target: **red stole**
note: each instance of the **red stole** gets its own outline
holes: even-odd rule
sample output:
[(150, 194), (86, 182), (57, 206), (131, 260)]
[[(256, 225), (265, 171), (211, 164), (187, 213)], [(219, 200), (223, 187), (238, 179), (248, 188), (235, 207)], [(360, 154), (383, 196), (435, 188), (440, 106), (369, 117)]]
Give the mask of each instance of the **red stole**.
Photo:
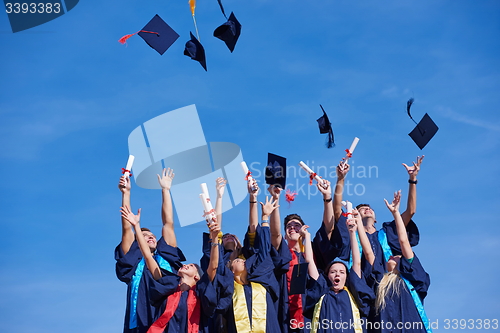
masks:
[[(165, 310), (163, 314), (154, 322), (148, 330), (147, 333), (163, 333), (169, 321), (173, 316), (178, 306), (182, 292), (178, 286), (176, 290), (172, 295), (168, 296)], [(188, 312), (188, 333), (198, 333), (199, 329), (200, 313), (200, 302), (196, 294), (196, 286), (193, 286), (188, 292), (187, 302)]]
[[(296, 294), (292, 295), (288, 294), (290, 321), (294, 320), (295, 318), (293, 327), (298, 328), (304, 328), (304, 318), (302, 312), (302, 294)], [(287, 277), (287, 281), (288, 293), (290, 292), (290, 286), (292, 278), (294, 264), (295, 265), (299, 263), (298, 258), (294, 250), (290, 250), (292, 255), (292, 259), (289, 264), (289, 269), (286, 275)]]

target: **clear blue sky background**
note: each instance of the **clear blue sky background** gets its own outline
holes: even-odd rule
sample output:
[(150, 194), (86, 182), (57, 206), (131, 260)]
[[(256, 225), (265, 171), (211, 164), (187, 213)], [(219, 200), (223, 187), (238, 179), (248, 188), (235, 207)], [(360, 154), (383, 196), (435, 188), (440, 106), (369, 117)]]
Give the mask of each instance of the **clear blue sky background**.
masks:
[[(391, 218), (382, 201), (401, 188), (406, 201), (407, 175), (401, 163), (410, 163), (420, 154), (426, 154), (418, 180), (418, 210), (414, 218), (421, 231), (421, 242), (415, 249), (433, 280), (425, 304), (430, 321), (439, 321), (440, 331), (444, 331), (445, 319), (499, 319), (498, 254), (500, 250), (499, 202), (500, 74), (500, 3), (496, 1), (409, 1), (283, 0), (223, 1), (228, 15), (233, 10), (244, 28), (232, 55), (221, 41), (211, 36), (214, 29), (225, 21), (215, 0), (199, 0), (196, 13), (201, 40), (206, 50), (208, 73), (182, 53), (193, 24), (187, 1), (86, 1), (60, 18), (24, 32), (12, 34), (6, 14), (0, 14), (0, 116), (1, 224), (0, 261), (0, 315), (2, 332), (83, 332), (87, 333), (120, 332), (123, 322), (126, 286), (115, 278), (113, 251), (120, 240), (120, 193), (116, 186), (128, 156), (127, 136), (136, 126), (162, 113), (196, 103), (207, 141), (234, 142), (241, 147), (245, 161), (265, 163), (268, 151), (286, 157), (290, 166), (304, 160), (315, 166), (336, 166), (355, 135), (360, 138), (349, 180), (359, 191), (347, 197), (355, 203), (368, 202), (375, 208), (379, 222)], [(116, 41), (122, 36), (139, 30), (157, 13), (182, 36), (162, 57), (136, 36), (125, 47)], [(289, 177), (290, 189), (304, 189), (290, 208), (282, 204), (282, 216), (296, 211), (316, 231), (322, 218), (322, 197), (308, 194), (307, 179)], [(414, 96), (413, 115), (418, 121), (427, 111), (441, 129), (422, 153), (407, 135), (415, 126), (405, 113), (406, 101)], [(143, 224), (160, 233), (160, 192), (133, 187), (132, 202), (134, 209), (143, 208)], [(176, 228), (179, 243), (190, 261), (199, 261), (203, 224)], [(248, 210), (246, 201), (224, 215), (224, 230), (243, 236)], [(326, 108), (334, 128), (337, 148), (326, 149), (315, 120), (321, 115), (320, 103)], [(378, 171), (364, 177), (357, 172), (369, 167)], [(201, 209), (198, 197), (193, 199), (193, 209)]]

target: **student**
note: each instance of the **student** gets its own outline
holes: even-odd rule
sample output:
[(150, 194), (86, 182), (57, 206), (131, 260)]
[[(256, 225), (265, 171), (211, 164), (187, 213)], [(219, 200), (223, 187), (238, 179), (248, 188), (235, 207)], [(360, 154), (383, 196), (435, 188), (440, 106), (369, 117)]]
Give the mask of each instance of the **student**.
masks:
[(231, 304), (226, 308), (227, 330), (230, 333), (252, 332), (257, 333), (274, 332), (279, 333), (281, 330), (277, 315), (276, 307), (279, 296), (279, 287), (273, 271), (274, 267), (270, 254), (271, 247), (269, 225), (268, 221), (270, 213), (278, 207), (277, 202), (266, 198), (265, 204), (261, 202), (262, 210), (262, 224), (257, 226), (254, 245), (251, 250), (252, 255), (246, 259), (237, 258), (230, 262), (226, 268), (232, 272), (233, 278), (234, 291)]
[[(331, 243), (339, 252), (339, 257), (344, 260), (349, 260), (349, 251), (350, 247), (348, 233), (346, 229), (340, 221), (346, 218), (342, 213), (342, 199), (344, 180), (349, 168), (341, 170), (342, 161), (337, 168), (337, 176), (341, 172), (342, 176), (338, 177), (333, 201), (334, 217), (337, 222), (338, 227), (332, 234)], [(418, 246), (419, 238), (419, 231), (412, 218), (416, 211), (416, 192), (417, 176), (424, 157), (417, 157), (417, 162), (411, 167), (403, 163), (404, 166), (409, 176), (409, 192), (407, 202), (407, 209), (403, 212), (402, 217), (411, 246)], [(382, 248), (378, 239), (378, 232), (375, 226), (376, 220), (375, 213), (368, 204), (361, 204), (356, 207), (362, 219), (364, 227), (375, 255), (383, 260)], [(401, 254), (401, 250), (399, 244), (394, 221), (383, 223), (380, 229), (385, 231), (390, 248), (394, 254)], [(383, 272), (386, 262), (382, 260), (374, 263), (380, 266), (375, 268)], [(363, 257), (362, 260), (362, 269), (364, 270), (367, 265)]]
[(343, 261), (337, 259), (332, 261), (326, 268), (323, 275), (319, 273), (313, 259), (311, 237), (307, 230), (308, 226), (303, 226), (300, 233), (305, 241), (305, 254), (308, 264), (308, 270), (311, 281), (308, 288), (305, 313), (311, 320), (311, 332), (358, 332), (365, 331), (364, 324), (369, 314), (369, 310), (375, 298), (373, 291), (366, 283), (361, 271), (361, 259), (359, 250), (356, 244), (356, 236), (357, 224), (353, 218), (346, 221), (352, 243), (353, 264), (350, 271)]
[[(367, 235), (360, 230), (360, 240), (364, 255), (372, 270), (372, 279), (376, 282), (372, 285), (376, 291), (376, 300), (373, 312), (368, 327), (370, 331), (386, 333), (393, 332), (407, 332), (418, 333), (431, 332), (427, 329), (429, 323), (423, 307), (423, 301), (426, 296), (430, 282), (429, 276), (423, 268), (419, 260), (414, 253), (410, 244), (402, 217), (398, 210), (401, 197), (401, 192), (397, 191), (391, 204), (384, 199), (386, 205), (394, 217), (397, 235), (402, 255), (393, 255), (386, 238), (382, 235), (380, 242), (382, 246), (385, 260), (376, 257)], [(374, 263), (386, 261), (385, 270), (379, 271)], [(363, 229), (363, 223), (358, 223), (358, 228)]]
[[(143, 228), (134, 233), (129, 222), (122, 216), (122, 234), (121, 243), (115, 248), (116, 274), (119, 280), (127, 284), (127, 301), (123, 333), (145, 333), (156, 317), (158, 310), (150, 303), (148, 294), (150, 270), (146, 268), (145, 260), (139, 248), (138, 240), (145, 239), (148, 246), (150, 257), (157, 261), (161, 269), (173, 271), (181, 267), (175, 264), (185, 260), (184, 255), (175, 247), (170, 246), (172, 242), (169, 231), (173, 226), (173, 216), (170, 189), (174, 175), (172, 170), (164, 169), (158, 179), (162, 188), (162, 237), (157, 241), (155, 236), (148, 228)], [(122, 194), (122, 207), (131, 210), (130, 199), (131, 182), (129, 177), (122, 176), (118, 186)]]

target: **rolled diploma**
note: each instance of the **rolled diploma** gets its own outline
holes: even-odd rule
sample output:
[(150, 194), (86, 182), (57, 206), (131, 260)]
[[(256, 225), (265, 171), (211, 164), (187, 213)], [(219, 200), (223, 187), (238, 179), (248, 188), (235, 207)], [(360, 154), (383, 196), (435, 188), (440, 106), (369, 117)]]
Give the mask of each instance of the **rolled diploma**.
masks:
[(204, 216), (207, 221), (211, 221), (212, 223), (212, 219), (216, 219), (216, 215), (212, 205), (208, 197), (203, 193), (202, 193), (199, 195), (203, 206), (204, 212)]
[(129, 155), (128, 162), (127, 160), (126, 168), (124, 169), (129, 170), (124, 173), (124, 175), (127, 177), (129, 177), (132, 166), (135, 158), (134, 155)]
[(209, 194), (207, 184), (205, 183), (201, 183), (200, 185), (202, 192), (206, 197), (207, 198), (209, 198)]
[[(247, 180), (251, 182), (253, 179), (253, 178), (250, 174), (249, 176), (248, 174), (249, 170), (245, 161), (244, 161), (240, 163), (241, 166), (246, 177), (248, 175), (248, 176)], [(252, 191), (255, 191), (255, 187), (253, 185), (252, 187)]]
[[(315, 173), (302, 161), (300, 161), (299, 164), (303, 169), (311, 175)], [(316, 174), (314, 177), (322, 186), (324, 183), (322, 178)]]
[[(346, 214), (352, 215), (353, 206), (351, 202), (349, 201), (342, 201), (342, 205), (343, 205), (346, 211)], [(349, 218), (349, 216), (346, 217)]]
[[(349, 149), (349, 153), (352, 155), (359, 141), (359, 138), (357, 137), (355, 137)], [(346, 160), (346, 162), (349, 158), (347, 155)]]

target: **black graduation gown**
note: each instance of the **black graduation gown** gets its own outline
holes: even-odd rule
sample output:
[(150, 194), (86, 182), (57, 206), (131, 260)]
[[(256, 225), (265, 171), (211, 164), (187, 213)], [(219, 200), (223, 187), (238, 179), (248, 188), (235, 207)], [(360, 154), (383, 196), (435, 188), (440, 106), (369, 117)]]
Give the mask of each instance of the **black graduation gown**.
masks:
[[(119, 280), (127, 284), (126, 310), (124, 324), (124, 333), (145, 333), (158, 315), (158, 309), (150, 303), (148, 293), (150, 279), (153, 277), (145, 265), (142, 276), (139, 283), (136, 312), (137, 314), (137, 328), (129, 329), (130, 310), (131, 282), (137, 267), (143, 257), (138, 244), (135, 240), (125, 256), (121, 248), (121, 243), (115, 248), (116, 274)], [(168, 246), (162, 237), (157, 244), (157, 254), (161, 255), (164, 259), (168, 261), (174, 271), (178, 269), (180, 261), (186, 260), (183, 254), (178, 248)]]
[[(411, 295), (405, 283), (401, 281), (402, 283), (400, 295), (389, 292), (386, 298), (386, 307), (377, 315), (373, 310), (369, 317), (371, 317), (369, 327), (373, 328), (369, 332), (394, 333), (425, 333), (426, 331)], [(416, 255), (415, 255), (411, 264), (404, 256), (400, 261), (398, 268), (400, 275), (410, 281), (413, 287), (416, 291), (422, 303), (427, 293), (430, 283), (430, 277), (425, 271)], [(374, 271), (375, 276), (382, 276), (381, 272)]]
[[(323, 299), (319, 317), (318, 333), (347, 332), (354, 332), (354, 321), (350, 297), (344, 289), (337, 294), (330, 289), (331, 283), (325, 275), (321, 273), (317, 281), (311, 278), (309, 280), (306, 301), (305, 315), (312, 319), (315, 306), (322, 296), (325, 295)], [(375, 298), (374, 291), (367, 285), (363, 275), (361, 278), (351, 269), (346, 280), (346, 285), (353, 296), (360, 313), (360, 319), (366, 321)]]

